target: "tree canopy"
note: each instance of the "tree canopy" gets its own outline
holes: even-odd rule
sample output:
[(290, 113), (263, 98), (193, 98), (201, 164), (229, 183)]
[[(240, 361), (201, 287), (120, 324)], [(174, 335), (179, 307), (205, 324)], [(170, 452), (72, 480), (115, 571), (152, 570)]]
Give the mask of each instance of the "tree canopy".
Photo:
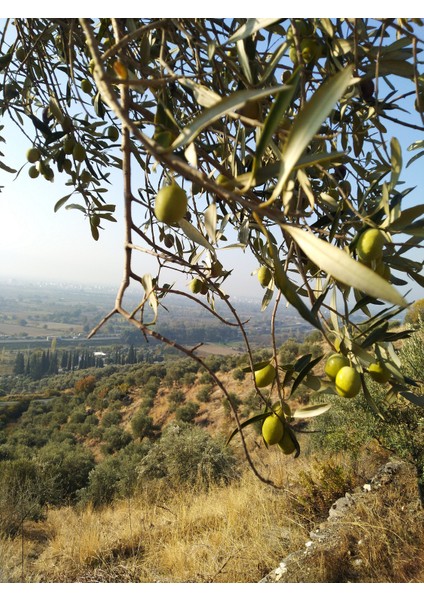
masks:
[[(325, 404), (293, 411), (289, 403), (301, 382), (315, 392), (338, 392), (334, 380), (316, 377), (312, 371), (322, 358), (306, 354), (289, 365), (279, 364), (275, 341), (276, 315), (286, 302), (323, 335), (333, 352), (345, 356), (370, 404), (374, 403), (365, 383), (372, 364), (382, 363), (388, 371), (387, 400), (400, 394), (422, 407), (424, 398), (413, 392), (417, 383), (405, 377), (393, 342), (409, 335), (409, 330), (391, 331), (388, 323), (408, 306), (408, 282), (423, 286), (422, 261), (417, 259), (423, 232), (424, 204), (405, 206), (412, 191), (401, 179), (403, 150), (398, 138), (387, 135), (387, 124), (416, 130), (418, 138), (424, 129), (424, 77), (422, 70), (423, 21), (419, 19), (203, 19), (25, 19), (5, 20), (0, 39), (0, 108), (29, 139), (26, 172), (53, 182), (58, 172), (69, 175), (69, 194), (56, 201), (55, 211), (65, 208), (79, 210), (86, 216), (95, 240), (105, 226), (113, 226), (115, 205), (105, 200), (112, 171), (122, 171), (122, 203), (125, 209), (124, 275), (114, 306), (101, 324), (117, 312), (143, 332), (172, 345), (203, 364), (196, 351), (160, 334), (160, 312), (170, 295), (183, 295), (242, 332), (248, 358), (246, 373), (273, 366), (269, 386), (256, 386), (259, 398), (257, 420), (272, 416), (283, 422), (294, 452), (300, 451), (292, 419), (311, 416), (329, 408)], [(271, 361), (255, 364), (245, 327), (224, 287), (230, 272), (223, 268), (216, 251), (227, 246), (249, 249), (257, 260), (258, 276), (264, 291), (262, 310), (273, 304), (270, 326)], [(141, 252), (156, 257), (156, 272), (142, 273), (137, 257)], [(143, 300), (136, 306), (128, 307), (124, 296), (130, 285), (139, 285)], [(424, 141), (415, 142), (408, 165), (424, 156)], [(182, 273), (191, 284), (179, 287), (170, 283), (174, 272)], [(276, 388), (281, 410), (271, 406), (268, 390)], [(231, 397), (216, 374), (210, 373), (231, 404)], [(243, 440), (244, 428), (233, 405), (238, 432)], [(7, 139), (5, 153), (0, 168), (13, 171), (7, 160)]]

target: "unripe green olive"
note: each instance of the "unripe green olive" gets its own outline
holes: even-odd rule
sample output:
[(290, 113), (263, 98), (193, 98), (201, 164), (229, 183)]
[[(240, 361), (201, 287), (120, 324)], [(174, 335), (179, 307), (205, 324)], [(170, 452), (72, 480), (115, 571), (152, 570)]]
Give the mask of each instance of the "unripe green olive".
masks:
[(157, 219), (160, 221), (169, 225), (173, 225), (180, 220), (186, 215), (188, 202), (186, 192), (175, 182), (160, 189), (156, 197), (154, 211)]
[(41, 155), (39, 149), (35, 147), (31, 147), (28, 151), (27, 150), (26, 157), (29, 163), (34, 163), (40, 160)]

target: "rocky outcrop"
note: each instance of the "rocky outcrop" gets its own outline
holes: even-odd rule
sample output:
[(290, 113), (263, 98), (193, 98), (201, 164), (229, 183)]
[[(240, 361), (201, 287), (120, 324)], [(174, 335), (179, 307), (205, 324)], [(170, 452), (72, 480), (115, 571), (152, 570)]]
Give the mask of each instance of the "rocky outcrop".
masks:
[[(337, 547), (340, 543), (343, 522), (358, 502), (367, 502), (372, 494), (378, 493), (381, 488), (393, 482), (399, 472), (405, 464), (400, 461), (392, 461), (381, 467), (369, 483), (351, 493), (347, 493), (330, 506), (328, 518), (317, 528), (310, 532), (309, 539), (305, 543), (305, 547), (290, 554), (281, 561), (277, 568), (262, 579), (260, 583), (310, 582), (309, 573), (316, 572), (316, 563), (322, 559), (323, 554), (330, 553), (333, 548)], [(361, 566), (353, 564), (352, 568)]]

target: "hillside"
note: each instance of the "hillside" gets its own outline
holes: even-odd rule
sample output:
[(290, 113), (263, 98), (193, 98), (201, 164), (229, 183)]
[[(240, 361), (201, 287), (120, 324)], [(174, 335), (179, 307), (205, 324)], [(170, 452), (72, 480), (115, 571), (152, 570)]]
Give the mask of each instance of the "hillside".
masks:
[[(225, 441), (235, 428), (234, 415), (218, 381), (225, 387), (242, 423), (263, 410), (249, 372), (242, 371), (247, 357), (231, 353), (203, 354), (209, 373), (195, 362), (173, 356), (154, 364), (113, 365), (59, 374), (32, 382), (33, 391), (2, 397), (0, 442), (1, 490), (0, 548), (2, 581), (85, 582), (258, 582), (268, 577), (288, 555), (299, 561), (311, 532), (323, 530), (332, 504), (362, 490), (354, 509), (338, 523), (337, 546), (318, 547), (307, 575), (292, 571), (281, 581), (423, 582), (423, 520), (416, 478), (422, 468), (422, 408), (399, 401), (386, 411), (383, 386), (367, 380), (375, 402), (385, 413), (384, 423), (371, 409), (361, 394), (352, 399), (339, 399), (326, 393), (316, 394), (300, 382), (290, 402), (292, 409), (329, 401), (333, 408), (314, 419), (302, 418), (293, 423), (301, 448), (300, 457), (284, 455), (278, 447), (266, 448), (260, 434), (260, 424), (254, 423), (244, 428), (247, 455), (237, 434), (226, 447)], [(327, 353), (327, 348), (313, 335), (301, 341), (289, 340), (278, 350), (281, 364), (295, 364), (299, 356), (309, 350), (311, 359)], [(381, 486), (369, 495), (362, 494), (381, 466), (394, 459), (404, 465), (388, 487)], [(418, 331), (401, 347), (413, 376), (422, 371), (422, 331)], [(325, 381), (322, 359), (313, 367), (313, 375)], [(265, 350), (255, 354), (255, 360), (261, 361), (270, 354)], [(25, 379), (22, 375), (14, 378), (16, 389)], [(271, 403), (278, 399), (274, 389), (267, 401)], [(382, 562), (383, 549), (391, 547)]]

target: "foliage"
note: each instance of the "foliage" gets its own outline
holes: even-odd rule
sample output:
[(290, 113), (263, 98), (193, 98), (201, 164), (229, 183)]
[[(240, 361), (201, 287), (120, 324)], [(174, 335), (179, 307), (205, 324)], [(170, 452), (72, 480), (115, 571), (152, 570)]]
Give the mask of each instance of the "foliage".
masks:
[(243, 381), (245, 377), (245, 374), (242, 369), (238, 368), (233, 371), (233, 378), (237, 381)]
[(328, 509), (334, 501), (345, 495), (345, 493), (352, 490), (355, 484), (355, 477), (352, 469), (348, 466), (336, 463), (331, 460), (317, 461), (310, 470), (299, 472), (299, 483), (301, 490), (295, 500), (300, 513), (304, 513), (306, 518), (323, 519), (328, 512)]
[(420, 320), (424, 320), (424, 297), (414, 302), (408, 309), (405, 316), (405, 323), (418, 324)]
[(92, 452), (80, 445), (74, 446), (67, 443), (62, 444), (51, 442), (43, 447), (38, 453), (36, 458), (36, 462), (39, 466), (44, 478), (48, 475), (52, 482), (49, 490), (48, 499), (49, 504), (58, 505), (70, 503), (74, 503), (76, 499), (78, 491), (87, 485), (89, 474), (95, 466), (95, 461)]
[(89, 475), (86, 487), (80, 490), (78, 494), (79, 502), (83, 505), (91, 504), (95, 508), (99, 508), (112, 502), (115, 497), (130, 497), (136, 488), (137, 482), (136, 471), (141, 459), (146, 455), (150, 447), (150, 443), (136, 444), (132, 443), (112, 456), (107, 457), (92, 470)]
[(213, 386), (209, 384), (205, 384), (198, 388), (198, 390), (196, 394), (196, 400), (201, 403), (204, 403), (209, 401), (212, 393), (213, 391)]
[(41, 476), (41, 472), (34, 462), (26, 459), (15, 460), (2, 462), (0, 466), (0, 532), (15, 535), (26, 520), (39, 520), (44, 517), (47, 500), (47, 479)]
[(139, 469), (139, 475), (142, 480), (147, 479), (166, 478), (171, 484), (197, 484), (206, 486), (211, 482), (225, 482), (235, 476), (235, 459), (230, 451), (221, 440), (212, 437), (205, 431), (194, 425), (180, 422), (170, 424), (164, 431), (159, 441), (154, 444), (149, 452), (141, 462)]
[(102, 436), (102, 449), (105, 455), (112, 454), (120, 450), (126, 446), (132, 441), (132, 437), (130, 433), (124, 430), (120, 427), (116, 425), (112, 425), (106, 430)]
[[(115, 305), (102, 322), (119, 313), (140, 332), (184, 353), (204, 368), (211, 383), (219, 384), (236, 418), (238, 411), (218, 373), (220, 361), (204, 359), (160, 328), (160, 316), (168, 297), (183, 295), (245, 341), (251, 378), (255, 367), (247, 330), (224, 286), (231, 272), (223, 267), (217, 254), (226, 247), (250, 250), (260, 267), (266, 267), (271, 275), (264, 284), (263, 311), (274, 301), (270, 330), (273, 363), (282, 368), (277, 393), (287, 406), (284, 386), (290, 386), (289, 398), (301, 384), (322, 392), (312, 370), (321, 358), (309, 349), (294, 364), (276, 351), (276, 312), (286, 301), (338, 352), (344, 353), (361, 376), (372, 362), (382, 361), (390, 367), (392, 392), (417, 403), (410, 381), (404, 379), (394, 342), (409, 335), (409, 330), (389, 332), (389, 322), (407, 307), (406, 293), (396, 288), (407, 285), (407, 277), (422, 286), (421, 264), (413, 251), (421, 247), (423, 205), (406, 207), (411, 190), (401, 181), (403, 159), (400, 141), (387, 135), (387, 124), (422, 130), (410, 113), (423, 115), (424, 76), (420, 73), (423, 23), (421, 19), (324, 19), (205, 19), (38, 19), (6, 20), (0, 50), (2, 96), (0, 108), (29, 138), (30, 176), (42, 175), (48, 182), (66, 173), (70, 192), (55, 203), (55, 212), (65, 207), (85, 214), (94, 240), (114, 220), (115, 204), (107, 198), (111, 171), (122, 170), (126, 233), (124, 275)], [(188, 212), (175, 223), (160, 221), (154, 211), (158, 190), (175, 182), (188, 196)], [(365, 231), (378, 229), (383, 251), (356, 252), (358, 242)], [(140, 272), (137, 256), (141, 251), (157, 257), (157, 272)], [(142, 301), (128, 309), (126, 292), (132, 283), (139, 285)], [(165, 373), (168, 383), (178, 382), (182, 370), (177, 363)], [(412, 143), (410, 164), (423, 155), (423, 142)], [(200, 289), (187, 291), (186, 281), (200, 280)], [(174, 272), (180, 272), (184, 284), (174, 283)], [(258, 409), (268, 400), (260, 392)], [(138, 359), (132, 347), (131, 362)], [(363, 387), (367, 402), (373, 402)], [(0, 168), (11, 170), (1, 161)]]
[(80, 379), (75, 383), (75, 390), (78, 394), (82, 394), (87, 395), (93, 391), (95, 387), (96, 383), (96, 377), (93, 375), (88, 375)]
[(193, 422), (198, 412), (199, 408), (199, 403), (190, 401), (177, 408), (175, 414), (177, 421), (180, 421), (189, 423)]
[(424, 427), (423, 384), (422, 375), (424, 368), (423, 337), (424, 333), (422, 325), (403, 345), (400, 354), (406, 369), (405, 374), (416, 378), (418, 388), (413, 403), (400, 394), (394, 394), (388, 389), (367, 378), (367, 388), (372, 399), (372, 407), (367, 399), (362, 394), (353, 399), (334, 403), (332, 410), (316, 419), (320, 433), (313, 437), (312, 447), (335, 453), (348, 452), (354, 457), (358, 457), (363, 447), (373, 439), (378, 441), (381, 446), (413, 464), (416, 471), (419, 496), (424, 505)]
[(143, 407), (135, 414), (131, 421), (131, 427), (133, 434), (136, 438), (142, 439), (145, 437), (150, 437), (154, 433), (155, 429), (152, 417), (148, 416), (148, 411)]

